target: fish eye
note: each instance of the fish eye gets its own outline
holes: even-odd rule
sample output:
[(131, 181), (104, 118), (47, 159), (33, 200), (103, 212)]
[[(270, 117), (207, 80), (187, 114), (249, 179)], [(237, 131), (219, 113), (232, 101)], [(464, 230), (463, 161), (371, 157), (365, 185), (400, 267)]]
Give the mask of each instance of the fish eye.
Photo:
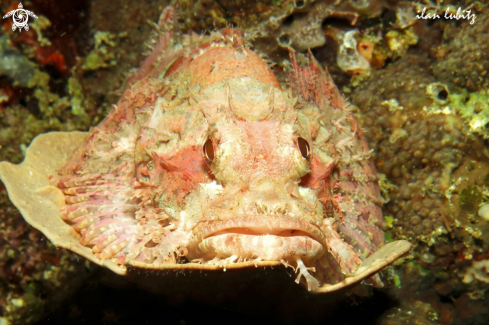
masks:
[(297, 145), (303, 158), (307, 160), (310, 156), (310, 147), (308, 141), (301, 137), (298, 137), (297, 141)]
[(209, 137), (205, 143), (204, 142), (203, 149), (203, 153), (208, 163), (214, 162), (213, 161), (215, 157), (214, 150), (214, 144), (212, 139), (210, 138)]

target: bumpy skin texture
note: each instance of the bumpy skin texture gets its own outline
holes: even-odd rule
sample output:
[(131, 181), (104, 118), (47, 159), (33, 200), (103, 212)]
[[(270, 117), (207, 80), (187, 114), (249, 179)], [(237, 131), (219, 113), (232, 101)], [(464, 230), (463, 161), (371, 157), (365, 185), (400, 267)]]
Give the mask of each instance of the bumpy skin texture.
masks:
[[(375, 170), (370, 160), (370, 153), (361, 129), (327, 73), (321, 69), (313, 58), (299, 58), (292, 52), (287, 84), (280, 84), (272, 71), (260, 57), (247, 47), (240, 30), (229, 30), (203, 37), (181, 35), (173, 30), (174, 9), (168, 7), (160, 17), (157, 46), (138, 72), (130, 81), (121, 99), (102, 123), (92, 130), (84, 146), (76, 151), (52, 182), (65, 193), (67, 203), (62, 212), (63, 217), (81, 236), (81, 243), (92, 248), (97, 257), (115, 262), (155, 268), (173, 263), (193, 263), (227, 265), (249, 261), (277, 261), (296, 268), (306, 279), (309, 289), (340, 282), (366, 258), (383, 245), (381, 200)], [(372, 282), (381, 284), (374, 276)]]

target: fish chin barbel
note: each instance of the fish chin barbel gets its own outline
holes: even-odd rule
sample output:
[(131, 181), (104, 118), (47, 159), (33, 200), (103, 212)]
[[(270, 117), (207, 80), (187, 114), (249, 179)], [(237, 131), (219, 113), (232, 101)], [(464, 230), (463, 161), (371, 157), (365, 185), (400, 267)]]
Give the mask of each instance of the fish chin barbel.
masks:
[(180, 35), (174, 28), (175, 9), (168, 7), (161, 15), (155, 36), (156, 46), (137, 73), (130, 79), (122, 97), (102, 123), (88, 132), (52, 133), (38, 136), (32, 143), (22, 164), (0, 163), (0, 177), (7, 187), (10, 198), (28, 222), (41, 231), (57, 246), (67, 248), (119, 274), (126, 274), (128, 266), (145, 269), (205, 269), (212, 270), (281, 265), (293, 268), (298, 274), (296, 282), (302, 281), (312, 292), (331, 292), (365, 280), (380, 286), (380, 280), (375, 273), (410, 250), (407, 240), (384, 244), (382, 212), (377, 177), (364, 136), (347, 103), (338, 91), (327, 72), (310, 56), (306, 58), (291, 51), (286, 83), (281, 83), (263, 60), (247, 46), (242, 30), (226, 29), (208, 36)]

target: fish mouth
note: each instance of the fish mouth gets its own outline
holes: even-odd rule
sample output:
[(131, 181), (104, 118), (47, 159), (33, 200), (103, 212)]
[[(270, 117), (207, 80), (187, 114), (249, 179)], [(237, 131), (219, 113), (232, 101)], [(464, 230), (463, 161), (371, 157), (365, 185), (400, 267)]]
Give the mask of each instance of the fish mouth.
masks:
[(220, 221), (208, 221), (200, 223), (194, 230), (195, 237), (189, 249), (189, 258), (209, 260), (216, 258), (222, 259), (233, 257), (243, 260), (259, 259), (269, 261), (275, 261), (288, 260), (295, 257), (299, 257), (308, 260), (317, 258), (324, 253), (326, 240), (322, 231), (316, 226), (304, 220), (286, 216), (269, 216), (257, 215), (255, 216), (238, 217)]

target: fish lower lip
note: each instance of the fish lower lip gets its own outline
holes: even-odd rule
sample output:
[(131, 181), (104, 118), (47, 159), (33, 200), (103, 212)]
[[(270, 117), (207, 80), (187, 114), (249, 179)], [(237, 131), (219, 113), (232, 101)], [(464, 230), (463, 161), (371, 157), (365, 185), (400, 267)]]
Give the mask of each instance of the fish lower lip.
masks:
[(324, 253), (324, 246), (317, 241), (308, 236), (288, 236), (286, 237), (268, 234), (264, 235), (257, 235), (234, 233), (223, 233), (217, 235), (208, 237), (198, 244), (198, 248), (201, 253), (215, 257), (224, 258), (232, 256), (251, 259), (258, 258), (264, 260), (273, 261), (288, 260), (296, 256), (306, 259), (313, 259), (318, 257)]
[(215, 257), (223, 258), (233, 256), (252, 258), (261, 258), (265, 260), (277, 260), (286, 259), (293, 256), (300, 256), (308, 258), (319, 257), (325, 250), (325, 237), (321, 230), (316, 226), (307, 221), (296, 217), (282, 216), (261, 216), (245, 216), (224, 220), (203, 222), (194, 229), (195, 236), (192, 245), (194, 249), (189, 248), (190, 257), (199, 259), (204, 256), (211, 259)]

